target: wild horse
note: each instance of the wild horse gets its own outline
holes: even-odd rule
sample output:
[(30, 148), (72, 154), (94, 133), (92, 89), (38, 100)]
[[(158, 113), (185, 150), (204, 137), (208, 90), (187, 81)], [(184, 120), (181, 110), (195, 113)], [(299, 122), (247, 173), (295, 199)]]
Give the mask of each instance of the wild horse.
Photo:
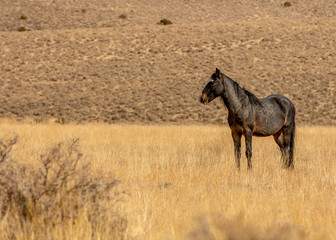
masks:
[(228, 77), (216, 69), (202, 91), (199, 100), (201, 103), (206, 104), (218, 97), (222, 98), (228, 110), (228, 122), (231, 129), (234, 146), (235, 159), (237, 167), (240, 168), (241, 148), (241, 136), (244, 135), (245, 139), (247, 163), (249, 169), (252, 168), (251, 158), (252, 156), (252, 136), (268, 136), (272, 135), (280, 148), (282, 155), (283, 167), (290, 168), (294, 168), (293, 160), (294, 150), (295, 126), (295, 108), (292, 102), (284, 96), (280, 95), (271, 95), (265, 98), (258, 98), (250, 92), (240, 87), (237, 82)]

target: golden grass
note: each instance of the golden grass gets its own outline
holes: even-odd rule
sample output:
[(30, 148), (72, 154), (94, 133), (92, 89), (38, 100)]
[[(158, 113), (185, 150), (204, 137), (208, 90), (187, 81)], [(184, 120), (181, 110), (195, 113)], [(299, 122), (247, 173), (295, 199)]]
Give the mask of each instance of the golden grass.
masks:
[[(229, 129), (225, 127), (213, 126), (148, 126), (126, 125), (62, 125), (46, 124), (36, 125), (9, 123), (2, 122), (0, 126), (1, 136), (6, 139), (16, 133), (20, 137), (12, 152), (12, 157), (35, 165), (41, 153), (55, 144), (73, 137), (79, 137), (81, 150), (91, 162), (94, 170), (104, 169), (112, 172), (117, 180), (121, 180), (121, 188), (128, 193), (128, 197), (119, 209), (121, 215), (126, 218), (128, 223), (125, 235), (126, 239), (286, 239), (334, 239), (336, 235), (336, 199), (335, 195), (336, 183), (336, 127), (298, 127), (297, 132), (295, 158), (295, 170), (289, 171), (281, 168), (280, 153), (272, 137), (266, 138), (253, 138), (253, 171), (247, 171), (244, 146), (242, 150), (242, 171), (237, 171), (233, 158), (233, 145)], [(65, 239), (82, 239), (90, 238), (90, 234), (86, 233), (86, 222), (84, 217), (82, 222), (66, 228), (72, 231), (59, 233), (65, 235)], [(6, 219), (2, 219), (0, 227), (6, 225)], [(33, 239), (33, 236), (22, 236), (22, 239)]]

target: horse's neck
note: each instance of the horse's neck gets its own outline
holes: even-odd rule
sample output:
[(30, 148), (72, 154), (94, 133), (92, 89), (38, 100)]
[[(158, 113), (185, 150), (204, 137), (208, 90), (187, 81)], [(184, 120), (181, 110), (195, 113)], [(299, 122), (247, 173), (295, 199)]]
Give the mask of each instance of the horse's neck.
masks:
[(223, 74), (224, 92), (222, 96), (224, 102), (229, 111), (233, 114), (237, 114), (241, 111), (244, 106), (243, 102), (241, 101), (244, 99), (243, 95), (245, 95), (244, 90), (240, 88), (238, 84), (228, 77), (224, 75)]

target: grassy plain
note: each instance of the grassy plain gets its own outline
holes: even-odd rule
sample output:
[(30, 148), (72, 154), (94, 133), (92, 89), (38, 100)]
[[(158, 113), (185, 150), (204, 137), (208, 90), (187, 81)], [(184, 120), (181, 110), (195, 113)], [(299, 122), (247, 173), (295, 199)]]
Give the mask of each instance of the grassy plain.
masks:
[[(228, 127), (218, 126), (164, 126), (110, 125), (96, 124), (88, 125), (20, 124), (3, 122), (0, 126), (1, 134), (7, 138), (17, 134), (19, 138), (11, 153), (11, 157), (35, 166), (41, 154), (57, 143), (76, 137), (80, 138), (80, 150), (91, 163), (91, 170), (95, 172), (103, 169), (111, 172), (115, 178), (121, 181), (120, 188), (127, 193), (118, 208), (119, 214), (128, 221), (124, 234), (125, 239), (334, 239), (336, 235), (336, 199), (335, 195), (336, 181), (336, 127), (298, 127), (297, 132), (295, 159), (295, 170), (288, 171), (281, 168), (280, 153), (272, 138), (253, 138), (253, 171), (246, 171), (246, 159), (242, 157), (242, 168), (239, 172), (235, 167), (233, 157), (233, 146)], [(58, 237), (62, 234), (67, 239), (87, 239), (93, 236), (87, 233), (87, 227), (84, 213), (83, 217), (65, 232), (58, 229), (49, 229), (49, 236)], [(6, 230), (6, 217), (0, 222), (1, 232)], [(27, 239), (35, 239), (32, 235)], [(113, 211), (117, 210), (112, 206)]]

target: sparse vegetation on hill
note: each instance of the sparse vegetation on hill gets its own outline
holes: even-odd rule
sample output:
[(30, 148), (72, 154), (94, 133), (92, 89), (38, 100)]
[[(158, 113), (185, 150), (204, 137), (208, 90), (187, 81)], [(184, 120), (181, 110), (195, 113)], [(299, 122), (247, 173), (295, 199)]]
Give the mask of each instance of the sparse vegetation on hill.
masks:
[[(46, 120), (60, 116), (70, 122), (143, 123), (162, 123), (189, 124), (198, 123), (223, 124), (227, 118), (227, 113), (222, 102), (218, 100), (205, 107), (198, 103), (197, 99), (202, 88), (216, 67), (258, 97), (265, 97), (271, 94), (282, 94), (291, 99), (297, 110), (297, 124), (336, 125), (336, 109), (333, 65), (336, 60), (336, 55), (328, 51), (325, 46), (336, 39), (336, 32), (326, 27), (314, 32), (314, 25), (302, 23), (302, 27), (292, 23), (294, 29), (290, 36), (284, 34), (290, 22), (278, 22), (273, 24), (266, 23), (261, 26), (250, 23), (243, 25), (229, 25), (221, 23), (206, 26), (207, 35), (190, 25), (168, 28), (153, 27), (146, 31), (139, 31), (132, 42), (134, 28), (126, 26), (119, 31), (112, 28), (105, 28), (98, 31), (89, 29), (68, 31), (63, 34), (56, 32), (47, 32), (48, 38), (39, 31), (24, 32), (12, 38), (7, 32), (0, 43), (0, 48), (5, 49), (0, 66), (2, 70), (3, 92), (0, 96), (0, 117), (23, 119), (34, 117), (34, 113), (39, 113), (39, 118)], [(305, 48), (303, 56), (295, 52), (300, 46)], [(222, 39), (218, 26), (226, 33), (226, 37)], [(246, 32), (246, 40), (236, 40), (242, 37)], [(70, 39), (85, 39), (82, 43)], [(321, 63), (315, 59), (324, 59)], [(330, 40), (323, 40), (324, 36)]]
[(169, 20), (164, 18), (163, 20), (162, 18), (158, 24), (163, 25), (169, 25), (174, 24)]
[[(79, 0), (74, 5), (64, 0), (51, 1), (20, 1), (2, 0), (0, 4), (0, 41), (1, 56), (0, 67), (2, 86), (0, 97), (0, 117), (24, 120), (37, 116), (45, 121), (61, 117), (72, 123), (103, 122), (107, 123), (176, 124), (223, 124), (227, 118), (227, 112), (220, 101), (215, 101), (206, 107), (200, 105), (197, 101), (201, 89), (216, 67), (258, 97), (265, 97), (271, 94), (283, 94), (297, 106), (297, 125), (336, 125), (335, 78), (336, 54), (329, 50), (336, 45), (336, 11), (333, 11), (335, 3), (328, 0), (320, 4), (305, 0), (296, 5), (292, 0), (290, 10), (284, 7), (286, 1), (238, 1), (221, 2), (216, 0), (196, 1), (151, 0), (148, 4), (135, 0), (131, 0), (126, 4), (121, 1), (110, 2)], [(156, 25), (163, 17), (174, 22), (167, 27)], [(20, 15), (26, 16), (27, 20), (20, 20)], [(17, 34), (18, 29), (25, 34)]]
[(30, 31), (31, 30), (24, 27), (19, 27), (18, 30), (20, 32)]
[(118, 18), (123, 19), (127, 19), (127, 15), (126, 14), (122, 14), (118, 16), (120, 17)]
[(27, 16), (23, 15), (21, 15), (19, 19), (22, 20), (27, 20)]
[(292, 3), (287, 1), (287, 2), (284, 3), (284, 7), (288, 7), (292, 6)]

